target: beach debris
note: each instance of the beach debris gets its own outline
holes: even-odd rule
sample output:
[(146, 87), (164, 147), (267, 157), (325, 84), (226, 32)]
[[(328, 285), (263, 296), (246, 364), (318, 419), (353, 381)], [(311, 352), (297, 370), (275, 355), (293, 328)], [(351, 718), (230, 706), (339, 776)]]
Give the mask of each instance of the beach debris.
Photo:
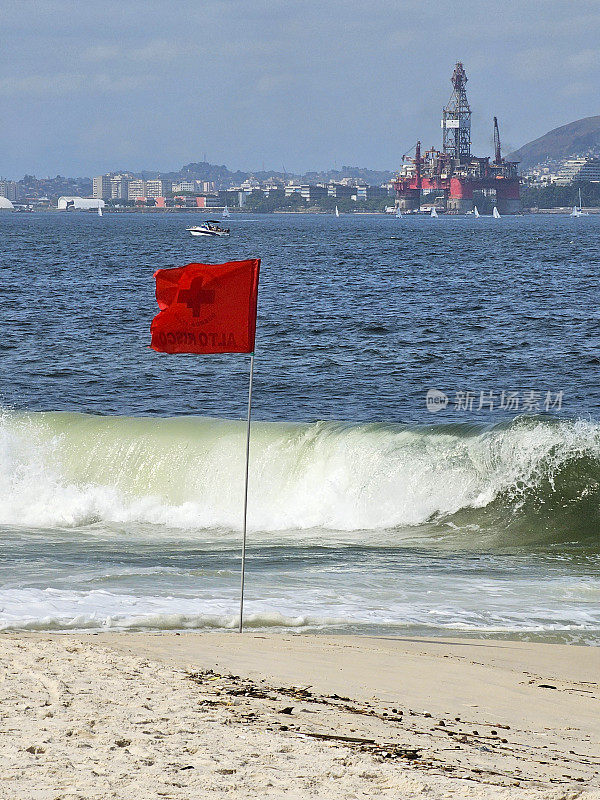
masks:
[(549, 684), (539, 684), (538, 687), (539, 688), (553, 689), (556, 690), (557, 688), (557, 686)]
[[(377, 762), (403, 761), (420, 770), (442, 771), (467, 780), (482, 781), (508, 786), (520, 781), (537, 782), (536, 775), (514, 775), (510, 769), (500, 770), (490, 758), (506, 759), (524, 755), (524, 745), (500, 737), (511, 727), (502, 723), (463, 720), (460, 716), (443, 719), (424, 710), (402, 709), (385, 705), (377, 698), (354, 700), (339, 694), (320, 694), (307, 686), (276, 686), (266, 681), (205, 670), (186, 674), (199, 687), (198, 710), (219, 705), (227, 714), (222, 725), (260, 724), (262, 730), (282, 732), (290, 741), (296, 738), (315, 739), (335, 747), (368, 754)], [(289, 724), (278, 724), (277, 719), (280, 714), (288, 715)], [(454, 764), (448, 764), (447, 754), (457, 750)], [(547, 758), (544, 744), (539, 754), (545, 764)], [(550, 778), (555, 783), (565, 782), (564, 776)], [(426, 719), (432, 727), (422, 725)], [(286, 705), (291, 698), (296, 704)], [(425, 737), (415, 742), (415, 736)], [(469, 728), (476, 723), (479, 729)]]
[(26, 746), (25, 751), (36, 755), (45, 753), (45, 747), (44, 747), (40, 745), (31, 745), (27, 747)]
[(115, 744), (119, 747), (126, 747), (130, 745), (131, 744), (131, 740), (129, 739), (123, 738), (121, 739), (116, 739)]
[(372, 739), (360, 737), (345, 736), (337, 734), (331, 734), (302, 731), (299, 735), (313, 738), (325, 741), (332, 741), (347, 744), (355, 744), (362, 745), (361, 750), (366, 750), (370, 752), (376, 753), (385, 758), (402, 758), (410, 760), (419, 759), (421, 748), (409, 748), (399, 745), (387, 743), (381, 745)]

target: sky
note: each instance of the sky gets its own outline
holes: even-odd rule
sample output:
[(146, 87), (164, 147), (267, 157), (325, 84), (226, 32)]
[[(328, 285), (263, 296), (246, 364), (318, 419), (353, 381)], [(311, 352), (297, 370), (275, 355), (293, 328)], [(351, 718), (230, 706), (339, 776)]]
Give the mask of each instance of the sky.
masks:
[(175, 170), (192, 161), (206, 160), (234, 169), (300, 172), (352, 165), (393, 171), (416, 141), (440, 147), (440, 114), (451, 93), (450, 78), (455, 61), (461, 60), (467, 70), (474, 154), (483, 155), (492, 151), (492, 117), (497, 114), (505, 153), (553, 128), (582, 117), (600, 114), (600, 3), (596, 0), (453, 0), (325, 0), (0, 0), (0, 120), (0, 176), (15, 179), (25, 174), (87, 176), (118, 170)]

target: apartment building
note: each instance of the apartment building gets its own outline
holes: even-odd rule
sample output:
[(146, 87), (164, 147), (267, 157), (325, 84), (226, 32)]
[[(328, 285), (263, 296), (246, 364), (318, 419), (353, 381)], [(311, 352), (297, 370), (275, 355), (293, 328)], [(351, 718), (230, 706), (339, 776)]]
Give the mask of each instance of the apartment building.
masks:
[(592, 157), (581, 157), (566, 160), (559, 169), (556, 183), (560, 185), (567, 185), (576, 182), (600, 182), (600, 159)]
[(145, 192), (145, 181), (141, 179), (131, 179), (128, 181), (127, 196), (127, 200), (132, 200), (141, 199), (146, 197)]
[(108, 175), (101, 175), (93, 178), (93, 197), (97, 199), (102, 199), (104, 200), (112, 198), (112, 193), (111, 176), (107, 174)]
[(0, 197), (3, 197), (11, 201), (15, 201), (19, 199), (19, 186), (17, 182), (3, 179), (4, 180), (0, 180)]
[(151, 179), (145, 181), (145, 192), (144, 196), (147, 198), (153, 198), (164, 197), (172, 191), (171, 182), (161, 179)]

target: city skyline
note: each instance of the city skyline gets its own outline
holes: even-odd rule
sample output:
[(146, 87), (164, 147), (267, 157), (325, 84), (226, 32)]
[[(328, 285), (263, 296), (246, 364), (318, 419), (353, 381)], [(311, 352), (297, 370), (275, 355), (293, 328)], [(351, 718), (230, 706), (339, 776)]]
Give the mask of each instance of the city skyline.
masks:
[(166, 17), (161, 2), (119, 4), (109, 0), (100, 7), (53, 0), (4, 7), (0, 12), (5, 38), (1, 59), (0, 112), (3, 117), (1, 175), (10, 179), (29, 174), (98, 175), (108, 171), (152, 169), (165, 172), (206, 154), (207, 161), (249, 171), (269, 169), (299, 173), (353, 163), (387, 171), (399, 168), (401, 156), (420, 138), (426, 146), (440, 145), (439, 113), (451, 90), (448, 78), (453, 62), (464, 61), (473, 111), (473, 152), (487, 154), (491, 151), (492, 116), (499, 117), (506, 152), (559, 125), (597, 112), (595, 77), (600, 59), (595, 43), (600, 29), (600, 15), (595, 3), (551, 0), (552, 14), (539, 15), (540, 2), (436, 4), (434, 9), (415, 2), (334, 2), (323, 8), (311, 0), (305, 3), (225, 0), (196, 4), (181, 0)]

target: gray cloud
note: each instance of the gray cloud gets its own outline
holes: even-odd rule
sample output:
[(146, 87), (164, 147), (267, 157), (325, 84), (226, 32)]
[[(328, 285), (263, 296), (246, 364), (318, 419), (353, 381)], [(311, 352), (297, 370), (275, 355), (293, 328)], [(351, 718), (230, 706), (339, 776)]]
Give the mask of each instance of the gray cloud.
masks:
[(515, 146), (578, 117), (598, 114), (597, 86), (600, 9), (596, 0), (453, 0), (438, 0), (432, 4), (408, 0), (328, 0), (179, 0), (175, 4), (157, 0), (105, 0), (100, 4), (54, 0), (31, 0), (0, 7), (3, 46), (0, 53), (0, 113), (4, 121), (0, 143), (0, 174), (18, 177), (25, 172), (87, 174), (122, 167), (172, 169), (206, 154), (211, 161), (249, 169), (264, 165), (296, 171), (345, 163), (392, 169), (418, 136), (428, 145), (440, 143), (439, 114), (450, 93), (450, 76), (454, 61), (463, 59), (469, 76), (468, 90), (473, 108), (474, 150), (490, 151), (491, 116), (499, 115), (503, 138)]

